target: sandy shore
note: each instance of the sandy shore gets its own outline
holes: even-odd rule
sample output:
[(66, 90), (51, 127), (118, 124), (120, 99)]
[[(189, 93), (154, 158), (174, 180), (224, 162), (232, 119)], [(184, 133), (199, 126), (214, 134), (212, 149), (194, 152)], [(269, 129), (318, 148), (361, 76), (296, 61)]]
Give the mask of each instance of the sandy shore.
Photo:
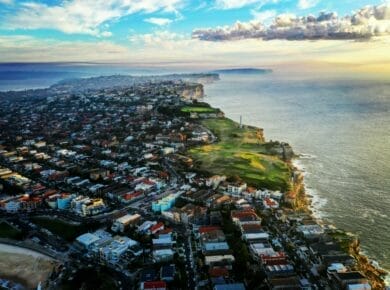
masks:
[(39, 282), (44, 282), (48, 277), (57, 263), (54, 259), (40, 253), (27, 249), (15, 246), (3, 244), (0, 244), (0, 277), (15, 281), (31, 289), (35, 289)]

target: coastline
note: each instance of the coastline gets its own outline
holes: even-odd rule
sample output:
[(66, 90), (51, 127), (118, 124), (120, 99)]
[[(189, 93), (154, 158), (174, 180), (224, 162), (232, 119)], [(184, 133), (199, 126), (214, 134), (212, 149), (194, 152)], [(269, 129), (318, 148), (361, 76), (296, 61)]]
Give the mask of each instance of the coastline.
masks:
[[(294, 201), (295, 206), (293, 208), (294, 211), (303, 211), (307, 213), (317, 220), (320, 225), (329, 228), (331, 228), (336, 232), (342, 235), (350, 237), (347, 247), (346, 252), (347, 253), (354, 257), (357, 263), (355, 269), (356, 270), (362, 272), (367, 278), (372, 286), (372, 289), (387, 289), (385, 281), (387, 280), (390, 274), (385, 270), (379, 267), (378, 268), (371, 264), (372, 260), (367, 255), (363, 253), (360, 247), (360, 242), (356, 236), (341, 229), (337, 228), (322, 219), (326, 216), (321, 214), (319, 208), (314, 206), (314, 202), (320, 204), (327, 201), (316, 195), (314, 190), (307, 190), (304, 177), (305, 173), (300, 162), (299, 156), (296, 156), (290, 160), (284, 161), (290, 168), (292, 172), (298, 173), (299, 177), (291, 183), (293, 187), (292, 191), (297, 195)], [(259, 129), (261, 128), (250, 126)]]
[(372, 263), (370, 257), (361, 250), (361, 245), (359, 239), (352, 233), (347, 232), (342, 229), (337, 228), (326, 221), (324, 221), (322, 217), (318, 215), (318, 208), (314, 210), (313, 200), (315, 196), (309, 196), (306, 192), (306, 187), (304, 179), (304, 174), (301, 169), (294, 165), (298, 164), (292, 160), (291, 165), (293, 170), (297, 172), (302, 175), (302, 178), (297, 181), (302, 184), (303, 192), (299, 195), (298, 193), (298, 204), (303, 204), (304, 206), (297, 209), (306, 211), (316, 219), (320, 225), (329, 227), (333, 227), (335, 231), (340, 233), (351, 238), (349, 242), (348, 241), (347, 253), (354, 257), (357, 263), (356, 269), (364, 274), (370, 282), (372, 286), (372, 289), (387, 289), (387, 285), (386, 281), (388, 281), (390, 274), (388, 271), (380, 267), (375, 267)]

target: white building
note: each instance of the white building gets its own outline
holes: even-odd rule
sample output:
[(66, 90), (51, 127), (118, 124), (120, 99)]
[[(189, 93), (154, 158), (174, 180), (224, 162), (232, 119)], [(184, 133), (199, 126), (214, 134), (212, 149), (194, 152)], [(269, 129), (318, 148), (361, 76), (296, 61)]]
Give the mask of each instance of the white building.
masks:
[(139, 214), (129, 215), (129, 214), (117, 219), (116, 219), (111, 228), (112, 231), (117, 232), (124, 232), (129, 226), (134, 225), (140, 220), (141, 216)]

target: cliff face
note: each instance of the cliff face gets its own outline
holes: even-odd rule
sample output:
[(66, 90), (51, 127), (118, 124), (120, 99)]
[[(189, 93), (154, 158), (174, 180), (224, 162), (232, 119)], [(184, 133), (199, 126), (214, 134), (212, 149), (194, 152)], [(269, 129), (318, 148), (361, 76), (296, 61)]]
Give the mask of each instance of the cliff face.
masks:
[(269, 149), (271, 150), (269, 151), (278, 156), (283, 160), (286, 161), (290, 161), (295, 155), (292, 148), (289, 144), (285, 143), (276, 143)]
[(361, 271), (370, 281), (372, 288), (376, 290), (382, 290), (387, 288), (384, 282), (383, 277), (388, 273), (385, 271), (377, 268), (373, 266), (367, 257), (361, 253), (360, 248), (360, 242), (356, 239), (350, 243), (349, 248), (349, 252), (357, 261), (357, 270)]
[(185, 86), (181, 92), (180, 94), (183, 99), (186, 100), (199, 100), (203, 99), (204, 95), (204, 89), (202, 84), (190, 84), (186, 86)]

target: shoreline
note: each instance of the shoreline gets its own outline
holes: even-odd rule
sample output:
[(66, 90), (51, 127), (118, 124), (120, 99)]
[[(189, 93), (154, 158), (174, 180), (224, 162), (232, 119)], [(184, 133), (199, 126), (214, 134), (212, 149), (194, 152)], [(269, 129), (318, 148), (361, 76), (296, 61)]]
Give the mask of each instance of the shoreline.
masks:
[[(324, 225), (330, 227), (334, 227), (335, 230), (342, 232), (346, 234), (354, 237), (354, 239), (349, 246), (349, 253), (355, 258), (358, 263), (358, 268), (366, 270), (361, 270), (365, 275), (369, 272), (384, 273), (380, 275), (375, 275), (374, 279), (378, 279), (382, 281), (385, 289), (390, 286), (390, 271), (387, 269), (381, 267), (379, 263), (375, 260), (370, 258), (369, 254), (365, 253), (362, 249), (361, 243), (356, 234), (344, 230), (339, 228), (333, 224), (326, 220), (326, 215), (321, 213), (321, 207), (326, 204), (327, 200), (319, 196), (314, 190), (310, 190), (308, 194), (307, 185), (305, 182), (305, 169), (300, 161), (302, 154), (291, 160), (292, 169), (296, 169), (299, 173), (303, 175), (302, 183), (305, 190), (304, 198), (308, 201), (307, 205), (307, 209), (313, 217), (317, 220), (320, 225)], [(325, 204), (321, 204), (317, 208), (312, 201), (317, 200), (319, 204), (323, 199)], [(373, 263), (377, 263), (377, 266), (374, 266)], [(366, 276), (372, 275), (371, 273)]]
[[(357, 263), (356, 268), (357, 271), (361, 271), (367, 278), (374, 289), (387, 289), (386, 281), (390, 278), (390, 273), (386, 270), (380, 267), (377, 268), (371, 264), (372, 260), (365, 254), (364, 254), (360, 248), (360, 242), (356, 235), (349, 233), (344, 230), (339, 228), (324, 220), (325, 216), (321, 215), (319, 209), (314, 207), (313, 202), (316, 199), (320, 204), (321, 199), (312, 189), (310, 194), (308, 193), (305, 182), (305, 173), (302, 167), (299, 169), (300, 155), (294, 157), (290, 160), (284, 161), (290, 168), (292, 173), (295, 172), (300, 175), (295, 181), (291, 182), (293, 190), (296, 194), (295, 204), (293, 208), (294, 211), (302, 210), (308, 213), (316, 219), (320, 225), (334, 228), (334, 230), (346, 235), (350, 235), (354, 237), (352, 238), (348, 245), (347, 253), (354, 257)], [(232, 120), (225, 115), (225, 118)], [(212, 106), (206, 102), (210, 107)], [(257, 128), (257, 126), (251, 126)], [(296, 207), (298, 201), (298, 207)]]
[[(379, 265), (379, 263), (377, 267), (371, 264), (376, 261), (370, 258), (367, 254), (362, 251), (360, 241), (354, 233), (348, 232), (335, 226), (327, 221), (322, 217), (316, 215), (315, 211), (318, 211), (318, 209), (313, 209), (314, 206), (312, 200), (314, 199), (308, 195), (306, 191), (306, 186), (304, 176), (304, 172), (294, 164), (294, 158), (291, 162), (292, 170), (301, 174), (302, 178), (299, 179), (297, 183), (302, 186), (303, 192), (300, 196), (297, 193), (298, 198), (303, 206), (297, 209), (301, 210), (307, 211), (310, 215), (314, 217), (321, 226), (333, 227), (335, 231), (342, 233), (351, 237), (351, 240), (348, 245), (347, 253), (351, 255), (355, 259), (357, 263), (356, 267), (358, 271), (360, 271), (365, 275), (372, 285), (374, 287), (371, 289), (387, 289), (389, 285), (388, 286), (388, 281), (390, 281), (390, 272)], [(297, 210), (295, 207), (293, 210), (295, 211)]]

